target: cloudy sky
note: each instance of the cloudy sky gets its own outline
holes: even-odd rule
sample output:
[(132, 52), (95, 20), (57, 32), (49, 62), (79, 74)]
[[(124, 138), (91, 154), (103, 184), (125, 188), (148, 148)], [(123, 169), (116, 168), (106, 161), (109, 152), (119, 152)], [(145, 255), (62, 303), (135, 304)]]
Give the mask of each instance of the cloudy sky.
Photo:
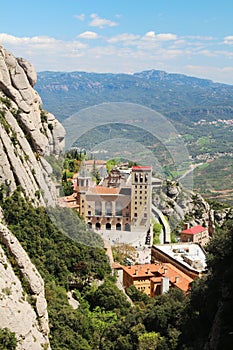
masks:
[(59, 0), (12, 0), (1, 2), (0, 25), (0, 44), (16, 56), (25, 58), (33, 64), (37, 71), (51, 70), (64, 71), (76, 71), (124, 73), (131, 73), (151, 69), (155, 69), (201, 77), (233, 85), (233, 0), (227, 0)]

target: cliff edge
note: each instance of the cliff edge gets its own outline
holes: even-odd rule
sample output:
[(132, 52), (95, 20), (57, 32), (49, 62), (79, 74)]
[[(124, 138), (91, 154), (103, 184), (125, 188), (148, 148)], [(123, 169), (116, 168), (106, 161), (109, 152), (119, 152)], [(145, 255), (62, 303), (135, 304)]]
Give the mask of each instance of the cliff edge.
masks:
[(36, 82), (36, 73), (32, 65), (22, 58), (16, 58), (10, 53), (0, 46), (0, 184), (7, 186), (9, 195), (13, 192), (19, 184), (22, 187), (28, 197), (34, 201), (37, 205), (53, 205), (56, 195), (55, 186), (51, 178), (52, 170), (50, 165), (45, 158), (50, 155), (59, 156), (64, 146), (65, 131), (63, 127), (53, 115), (47, 112), (42, 109), (42, 102), (40, 97), (33, 87)]

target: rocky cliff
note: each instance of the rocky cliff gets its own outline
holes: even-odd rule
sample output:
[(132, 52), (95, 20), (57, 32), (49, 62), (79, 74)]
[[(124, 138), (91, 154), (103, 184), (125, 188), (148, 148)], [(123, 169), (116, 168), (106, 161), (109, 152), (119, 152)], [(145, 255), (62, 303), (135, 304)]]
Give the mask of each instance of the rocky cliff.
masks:
[(34, 69), (31, 64), (21, 58), (16, 58), (0, 46), (0, 182), (8, 187), (8, 192), (12, 193), (18, 185), (21, 185), (27, 196), (39, 204), (43, 205), (47, 204), (52, 205), (55, 198), (55, 187), (51, 179), (52, 168), (44, 157), (52, 155), (58, 156), (63, 148), (65, 132), (63, 127), (55, 118), (52, 114), (47, 112), (42, 109), (42, 101), (38, 94), (33, 87), (36, 82), (36, 74)]
[(185, 190), (177, 181), (165, 180), (159, 187), (153, 188), (153, 196), (152, 200), (154, 205), (161, 210), (162, 213), (169, 218), (169, 222), (173, 230), (185, 228), (181, 225), (188, 222), (191, 226), (200, 225), (210, 228), (209, 229), (210, 236), (213, 233), (216, 226), (220, 227), (224, 224), (226, 220), (233, 218), (233, 208), (221, 208), (217, 210), (210, 205), (201, 195), (192, 191)]
[[(44, 293), (44, 283), (39, 273), (36, 268), (31, 262), (27, 254), (16, 238), (4, 225), (0, 224), (0, 237), (2, 244), (0, 248), (0, 328), (8, 328), (10, 331), (15, 332), (18, 345), (16, 350), (35, 350), (50, 349), (48, 336), (49, 332), (47, 305)], [(6, 256), (6, 250), (8, 253)], [(10, 258), (10, 263), (8, 258)]]
[[(56, 198), (56, 190), (52, 175), (52, 168), (46, 159), (50, 156), (58, 157), (64, 146), (64, 140), (65, 132), (63, 126), (57, 121), (53, 115), (43, 110), (41, 98), (33, 87), (36, 81), (36, 73), (31, 64), (21, 58), (16, 58), (0, 46), (0, 185), (9, 196), (20, 185), (24, 193), (36, 205), (54, 205)], [(44, 291), (44, 282), (36, 268), (31, 262), (27, 254), (15, 237), (4, 224), (4, 219), (0, 211), (0, 328), (6, 328), (15, 333), (18, 341), (17, 350), (35, 350), (50, 349), (48, 336), (49, 332), (47, 306)]]

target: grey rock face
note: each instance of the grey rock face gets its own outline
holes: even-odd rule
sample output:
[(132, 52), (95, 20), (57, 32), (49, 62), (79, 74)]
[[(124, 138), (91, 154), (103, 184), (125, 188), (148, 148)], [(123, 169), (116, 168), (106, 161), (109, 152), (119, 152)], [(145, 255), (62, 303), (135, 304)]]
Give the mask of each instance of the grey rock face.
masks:
[(153, 204), (161, 210), (163, 214), (169, 218), (170, 222), (175, 223), (173, 228), (184, 229), (179, 225), (183, 222), (188, 222), (191, 226), (200, 225), (204, 226), (209, 228), (209, 232), (211, 235), (214, 231), (214, 227), (217, 226), (221, 227), (227, 219), (231, 218), (233, 214), (233, 210), (229, 208), (217, 211), (214, 211), (201, 195), (192, 191), (188, 191), (181, 187), (178, 182), (172, 181), (166, 181), (162, 184), (160, 189), (154, 189), (153, 198)]
[(0, 183), (6, 183), (11, 194), (19, 184), (22, 186), (26, 193), (36, 204), (44, 205), (46, 204), (53, 205), (55, 200), (56, 192), (55, 187), (51, 178), (51, 168), (46, 163), (45, 157), (50, 155), (59, 156), (64, 146), (64, 141), (65, 131), (63, 127), (50, 112), (43, 111), (40, 97), (33, 87), (36, 81), (36, 74), (32, 65), (22, 58), (17, 59), (10, 53), (0, 46)]
[[(52, 177), (52, 169), (47, 160), (47, 156), (59, 156), (63, 149), (65, 132), (63, 126), (57, 121), (53, 115), (43, 110), (41, 98), (33, 88), (36, 81), (36, 73), (32, 65), (22, 58), (18, 59), (0, 46), (0, 185), (4, 186), (8, 195), (12, 194), (18, 185), (22, 187), (26, 196), (33, 202), (35, 206), (40, 205), (44, 206), (49, 205), (54, 206), (56, 199), (56, 190), (54, 181)], [(35, 350), (50, 349), (49, 340), (49, 330), (47, 304), (44, 293), (44, 281), (15, 236), (3, 224), (4, 218), (0, 207), (0, 328), (6, 327), (16, 334), (18, 341), (17, 350)], [(19, 271), (27, 281), (31, 290), (30, 296), (27, 295), (20, 280), (16, 275), (2, 248), (3, 244), (13, 257)]]
[(20, 280), (16, 275), (1, 246), (0, 247), (0, 328), (6, 327), (16, 334), (18, 342), (17, 350), (41, 350), (45, 348), (50, 349), (48, 336), (49, 330), (47, 308), (47, 303), (44, 294), (44, 282), (36, 268), (31, 262), (28, 256), (16, 238), (4, 225), (0, 224), (0, 235), (1, 241), (8, 249), (10, 253), (15, 259), (22, 274), (29, 284), (31, 291), (30, 298), (35, 301), (35, 308), (29, 303), (29, 299), (23, 288)]

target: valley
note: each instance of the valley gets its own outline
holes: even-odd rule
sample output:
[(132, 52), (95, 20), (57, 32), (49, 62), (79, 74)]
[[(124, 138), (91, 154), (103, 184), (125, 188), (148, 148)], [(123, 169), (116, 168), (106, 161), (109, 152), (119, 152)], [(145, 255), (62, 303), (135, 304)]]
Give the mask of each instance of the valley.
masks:
[[(177, 135), (181, 135), (190, 157), (190, 162), (184, 170), (188, 171), (190, 165), (204, 163), (193, 172), (193, 185), (195, 190), (203, 194), (204, 198), (215, 199), (232, 204), (231, 189), (233, 160), (232, 156), (233, 106), (233, 86), (224, 84), (214, 83), (209, 80), (201, 79), (178, 74), (171, 74), (161, 71), (152, 70), (133, 74), (103, 74), (80, 72), (65, 73), (61, 72), (38, 72), (38, 79), (35, 87), (42, 98), (44, 109), (51, 111), (65, 126), (67, 119), (83, 110), (104, 103), (115, 103), (115, 102), (136, 104), (145, 107), (162, 114), (166, 119), (174, 125)], [(175, 170), (162, 143), (129, 124), (118, 125), (116, 119), (113, 125), (109, 126), (103, 125), (89, 131), (78, 140), (78, 148), (92, 148), (106, 140), (106, 134), (111, 133), (111, 138), (118, 137), (125, 140), (129, 139), (139, 142), (144, 148), (140, 154), (140, 159), (147, 150), (152, 151), (163, 168), (162, 173), (176, 178), (182, 175)], [(132, 155), (129, 150), (126, 155), (129, 159)], [(96, 156), (101, 150), (97, 150)], [(115, 144), (112, 148), (116, 149)]]

